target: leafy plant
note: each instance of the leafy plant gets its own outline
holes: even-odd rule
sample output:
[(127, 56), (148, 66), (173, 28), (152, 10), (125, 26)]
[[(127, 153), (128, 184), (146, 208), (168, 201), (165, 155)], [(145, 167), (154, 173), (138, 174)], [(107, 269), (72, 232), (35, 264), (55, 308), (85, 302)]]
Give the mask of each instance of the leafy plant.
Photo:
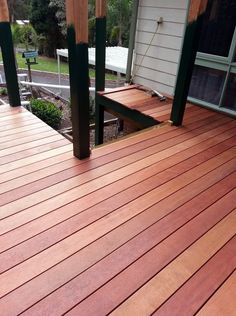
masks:
[(7, 94), (7, 89), (5, 88), (0, 88), (0, 95), (2, 96), (6, 96)]
[(20, 44), (22, 44), (24, 45), (26, 50), (29, 50), (31, 47), (35, 49), (37, 48), (39, 38), (38, 37), (32, 25), (28, 24), (20, 26), (16, 24), (13, 24), (11, 28), (12, 28), (12, 34), (14, 43), (16, 46)]
[(90, 101), (89, 108), (89, 117), (90, 123), (94, 123), (95, 119), (95, 100), (90, 94), (89, 99), (89, 103)]
[(53, 128), (56, 129), (58, 128), (61, 121), (62, 115), (62, 111), (57, 108), (56, 105), (51, 102), (45, 100), (37, 99), (31, 99), (30, 103), (32, 111), (33, 115), (34, 114), (47, 124)]

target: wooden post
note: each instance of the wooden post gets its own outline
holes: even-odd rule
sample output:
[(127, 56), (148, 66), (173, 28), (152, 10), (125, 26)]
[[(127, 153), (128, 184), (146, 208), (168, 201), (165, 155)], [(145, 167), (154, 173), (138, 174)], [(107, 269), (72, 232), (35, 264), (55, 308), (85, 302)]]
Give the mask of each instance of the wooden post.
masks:
[(95, 144), (97, 145), (103, 143), (104, 114), (104, 110), (103, 106), (98, 103), (97, 92), (105, 90), (105, 70), (106, 48), (106, 0), (96, 0), (96, 77), (95, 82), (96, 90), (95, 105), (96, 103), (95, 116)]
[(90, 156), (89, 117), (89, 84), (88, 61), (88, 1), (82, 0), (66, 0), (67, 33), (68, 43), (69, 59), (70, 83), (72, 116), (73, 146), (74, 154), (78, 159), (83, 159)]
[(4, 67), (6, 81), (8, 93), (9, 101), (10, 105), (14, 107), (16, 106), (20, 106), (21, 104), (19, 90), (17, 75), (15, 60), (14, 49), (11, 30), (9, 19), (9, 13), (7, 4), (7, 0), (0, 0), (0, 44), (1, 48)]
[(181, 58), (180, 62), (175, 91), (172, 109), (171, 116), (171, 120), (173, 124), (177, 126), (182, 125), (189, 89), (194, 66), (194, 64), (198, 47), (204, 14), (207, 6), (208, 0), (190, 0), (190, 5), (187, 24), (184, 39)]

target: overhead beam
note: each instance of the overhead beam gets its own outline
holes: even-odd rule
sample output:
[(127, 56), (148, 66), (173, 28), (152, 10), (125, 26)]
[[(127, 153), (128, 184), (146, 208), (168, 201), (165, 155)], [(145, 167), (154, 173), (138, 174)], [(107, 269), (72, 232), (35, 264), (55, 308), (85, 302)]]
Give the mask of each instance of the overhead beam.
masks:
[[(96, 77), (95, 81), (96, 93), (99, 91), (104, 91), (105, 87), (105, 71), (106, 49), (106, 0), (96, 0), (96, 68)], [(97, 145), (103, 143), (103, 136), (104, 114), (104, 110), (103, 106), (98, 103), (97, 94), (96, 99), (95, 105), (96, 103), (95, 114), (95, 144)]]
[(88, 59), (88, 1), (84, 0), (66, 0), (67, 35), (68, 42), (69, 60), (70, 84), (71, 89), (70, 90), (72, 117), (73, 143), (73, 148), (74, 154), (77, 158), (82, 159), (89, 157), (90, 153), (89, 119), (89, 82)]
[(19, 90), (17, 75), (15, 59), (13, 42), (10, 24), (8, 5), (6, 0), (0, 0), (0, 43), (4, 68), (5, 75), (8, 94), (9, 102), (12, 107), (19, 106), (21, 105)]
[(183, 44), (182, 51), (177, 78), (175, 91), (172, 109), (170, 120), (177, 126), (182, 125), (186, 104), (190, 85), (196, 56), (198, 48), (203, 21), (204, 14), (207, 6), (208, 0), (190, 0), (190, 4), (189, 9), (187, 23)]

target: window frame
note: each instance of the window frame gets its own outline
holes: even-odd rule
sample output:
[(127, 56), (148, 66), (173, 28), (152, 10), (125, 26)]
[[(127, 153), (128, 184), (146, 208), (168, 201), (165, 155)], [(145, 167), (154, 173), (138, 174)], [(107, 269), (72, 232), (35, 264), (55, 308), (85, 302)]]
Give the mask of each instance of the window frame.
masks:
[(206, 102), (202, 100), (194, 98), (189, 96), (188, 99), (191, 102), (208, 107), (209, 108), (217, 110), (231, 115), (236, 117), (236, 111), (226, 108), (224, 108), (223, 104), (223, 100), (225, 95), (228, 82), (230, 74), (232, 73), (236, 74), (236, 61), (233, 61), (236, 53), (236, 25), (235, 28), (230, 48), (229, 52), (228, 57), (214, 55), (198, 52), (195, 61), (195, 65), (220, 70), (226, 72), (226, 76), (223, 85), (221, 96), (218, 104), (214, 104)]

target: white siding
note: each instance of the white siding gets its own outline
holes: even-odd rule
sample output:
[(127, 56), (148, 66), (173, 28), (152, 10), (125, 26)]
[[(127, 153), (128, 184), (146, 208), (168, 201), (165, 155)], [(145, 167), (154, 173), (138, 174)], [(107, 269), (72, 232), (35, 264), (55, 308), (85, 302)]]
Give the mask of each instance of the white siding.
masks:
[[(181, 49), (188, 4), (188, 0), (140, 0), (136, 39), (135, 48), (133, 76), (134, 74), (134, 82), (144, 85), (150, 88), (158, 90), (161, 92), (173, 95)], [(163, 19), (163, 23), (159, 26), (157, 34), (153, 38), (157, 25), (157, 21), (161, 16)], [(146, 52), (146, 55), (143, 59), (143, 57)]]

